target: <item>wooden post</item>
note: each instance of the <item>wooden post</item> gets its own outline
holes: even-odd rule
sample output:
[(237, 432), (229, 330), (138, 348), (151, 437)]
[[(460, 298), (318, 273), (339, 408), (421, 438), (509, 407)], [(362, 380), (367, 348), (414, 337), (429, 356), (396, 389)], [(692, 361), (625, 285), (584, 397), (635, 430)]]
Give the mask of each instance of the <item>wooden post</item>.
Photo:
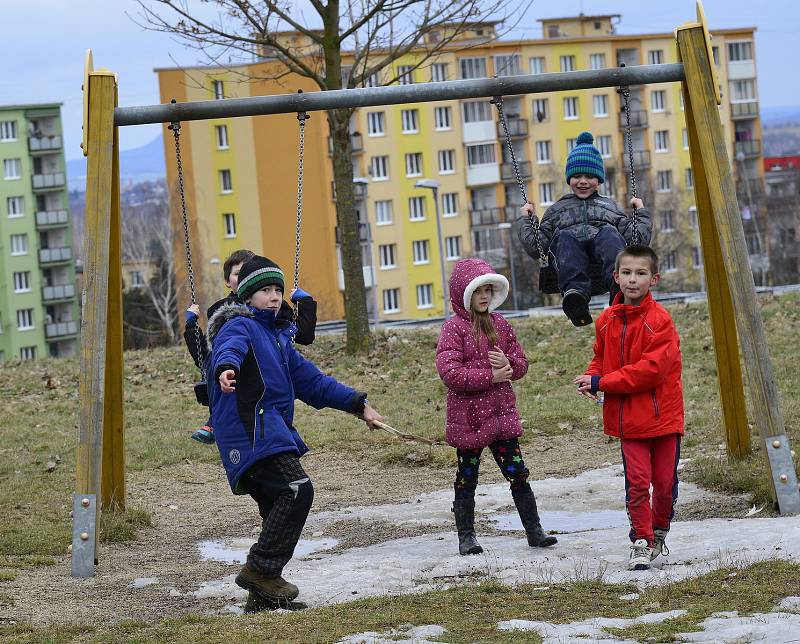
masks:
[[(715, 96), (717, 91), (709, 50), (705, 25), (701, 22), (679, 28), (677, 32), (678, 50), (685, 69), (685, 87), (690, 132), (693, 132), (692, 159), (695, 171), (703, 174), (702, 188), (699, 194), (700, 203), (712, 213), (715, 229), (707, 229), (706, 234), (716, 233), (721, 257), (714, 257), (716, 245), (704, 243), (704, 251), (717, 269), (722, 265), (728, 284), (728, 297), (721, 293), (722, 282), (713, 290), (709, 288), (709, 300), (717, 317), (732, 309), (742, 348), (744, 371), (751, 397), (754, 424), (758, 428), (767, 451), (773, 446), (790, 451), (785, 428), (752, 275), (723, 129)], [(800, 512), (800, 496), (793, 467), (776, 472), (770, 455), (771, 480), (774, 495), (782, 512)], [(707, 269), (707, 280), (711, 283), (716, 277)], [(698, 2), (698, 15), (702, 21), (702, 7)], [(782, 487), (775, 489), (775, 480), (781, 480)]]

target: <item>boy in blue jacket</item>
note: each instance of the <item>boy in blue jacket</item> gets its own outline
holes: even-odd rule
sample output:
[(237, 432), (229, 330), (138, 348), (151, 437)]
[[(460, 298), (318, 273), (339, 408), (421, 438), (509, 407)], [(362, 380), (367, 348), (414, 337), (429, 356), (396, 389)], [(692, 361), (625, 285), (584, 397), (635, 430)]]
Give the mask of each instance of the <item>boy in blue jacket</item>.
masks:
[(283, 302), (284, 274), (275, 263), (261, 256), (255, 256), (242, 266), (238, 278), (237, 296), (242, 303), (230, 303), (219, 308), (209, 322), (208, 335), (211, 346), (209, 369), (209, 385), (213, 424), (218, 448), (233, 494), (250, 494), (257, 503), (262, 519), (262, 530), (257, 542), (251, 547), (246, 564), (236, 578), (237, 584), (257, 595), (270, 606), (286, 605), (297, 597), (299, 589), (280, 576), (292, 556), (313, 501), (313, 486), (298, 459), (309, 450), (292, 424), (296, 397), (315, 408), (331, 407), (360, 416), (370, 428), (383, 418), (368, 404), (367, 396), (321, 373), (314, 364), (302, 357), (292, 345), (293, 324), (280, 327), (275, 323)]

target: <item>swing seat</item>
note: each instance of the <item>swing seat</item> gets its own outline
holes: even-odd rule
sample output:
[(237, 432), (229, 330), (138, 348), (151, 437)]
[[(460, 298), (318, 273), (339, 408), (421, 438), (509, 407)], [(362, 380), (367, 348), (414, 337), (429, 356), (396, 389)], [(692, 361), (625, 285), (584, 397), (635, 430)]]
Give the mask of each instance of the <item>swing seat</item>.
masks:
[[(547, 265), (541, 266), (539, 274), (539, 288), (542, 293), (547, 294), (558, 294), (560, 291), (558, 284), (557, 272), (551, 260)], [(591, 296), (601, 295), (609, 291), (602, 275), (602, 262), (591, 261), (588, 267), (588, 274), (591, 281)]]
[(194, 384), (194, 392), (198, 403), (204, 406), (208, 407), (209, 405), (208, 389), (206, 381), (199, 381)]

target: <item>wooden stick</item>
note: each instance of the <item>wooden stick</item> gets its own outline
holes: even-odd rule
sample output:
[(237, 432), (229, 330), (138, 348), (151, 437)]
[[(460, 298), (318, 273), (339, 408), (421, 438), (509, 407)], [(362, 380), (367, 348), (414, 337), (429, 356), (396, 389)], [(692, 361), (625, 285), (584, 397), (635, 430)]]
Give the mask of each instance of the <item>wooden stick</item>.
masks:
[(375, 420), (371, 423), (376, 427), (405, 440), (420, 442), (431, 446), (438, 445), (446, 445), (444, 441), (430, 439), (418, 436), (413, 434), (400, 431), (383, 422)]

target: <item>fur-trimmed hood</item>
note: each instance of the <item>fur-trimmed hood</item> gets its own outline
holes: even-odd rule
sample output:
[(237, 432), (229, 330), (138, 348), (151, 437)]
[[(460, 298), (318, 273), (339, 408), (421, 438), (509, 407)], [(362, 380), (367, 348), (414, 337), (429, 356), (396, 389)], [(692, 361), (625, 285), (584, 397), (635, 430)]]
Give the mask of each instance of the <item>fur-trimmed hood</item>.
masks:
[(245, 304), (231, 302), (219, 306), (210, 318), (208, 322), (207, 343), (209, 351), (213, 349), (213, 343), (214, 339), (223, 325), (228, 321), (236, 317), (242, 316), (244, 317), (255, 318), (256, 316), (253, 310)]
[(458, 260), (451, 274), (449, 286), (451, 305), (456, 314), (468, 320), (470, 319), (469, 309), (472, 296), (477, 287), (491, 283), (494, 287), (494, 292), (489, 305), (489, 312), (493, 311), (503, 303), (509, 294), (509, 285), (507, 280), (503, 275), (496, 273), (488, 262), (475, 258)]

